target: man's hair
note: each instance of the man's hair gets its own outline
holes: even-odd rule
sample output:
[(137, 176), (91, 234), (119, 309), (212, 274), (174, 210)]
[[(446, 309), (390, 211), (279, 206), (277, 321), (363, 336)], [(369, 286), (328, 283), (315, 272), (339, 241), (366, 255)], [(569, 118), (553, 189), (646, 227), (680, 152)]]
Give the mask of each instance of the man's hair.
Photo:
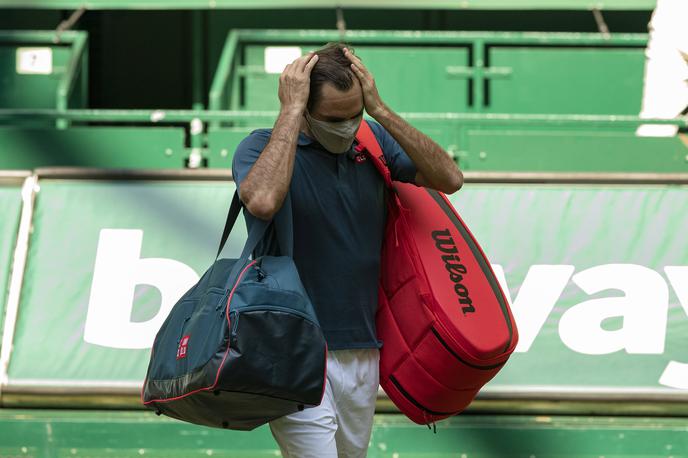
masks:
[(309, 111), (320, 101), (322, 93), (322, 86), (326, 83), (330, 83), (337, 89), (341, 91), (346, 91), (353, 87), (355, 75), (350, 66), (352, 62), (344, 55), (343, 48), (345, 47), (353, 53), (353, 48), (343, 43), (331, 42), (314, 52), (318, 55), (318, 60), (311, 71), (310, 78), (310, 90), (309, 99), (307, 105)]

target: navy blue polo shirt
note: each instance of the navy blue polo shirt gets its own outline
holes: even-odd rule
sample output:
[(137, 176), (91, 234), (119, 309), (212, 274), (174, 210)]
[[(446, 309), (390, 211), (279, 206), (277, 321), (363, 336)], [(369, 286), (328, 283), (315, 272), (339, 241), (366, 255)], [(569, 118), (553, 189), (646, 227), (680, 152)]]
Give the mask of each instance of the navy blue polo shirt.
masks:
[[(330, 349), (378, 348), (383, 344), (377, 339), (375, 323), (378, 300), (377, 290), (381, 251), (386, 214), (384, 181), (370, 160), (355, 152), (353, 146), (348, 153), (338, 154), (329, 153), (313, 139), (300, 132), (297, 144), (293, 174), (290, 186), (294, 227), (294, 260), (305, 288), (312, 302)], [(381, 147), (394, 180), (413, 183), (417, 169), (413, 162), (391, 135), (380, 124), (368, 121)], [(260, 129), (254, 131), (237, 146), (232, 165), (233, 176), (238, 188), (268, 142), (272, 129)], [(273, 230), (256, 251), (257, 255), (276, 255), (279, 250)], [(244, 209), (248, 230), (257, 219)]]

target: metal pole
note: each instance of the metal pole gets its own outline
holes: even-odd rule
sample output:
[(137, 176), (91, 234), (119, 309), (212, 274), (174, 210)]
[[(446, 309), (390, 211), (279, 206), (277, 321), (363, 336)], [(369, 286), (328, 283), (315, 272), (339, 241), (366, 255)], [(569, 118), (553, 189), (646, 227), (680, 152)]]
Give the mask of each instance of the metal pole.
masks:
[(0, 349), (0, 400), (2, 397), (2, 391), (8, 384), (8, 374), (17, 319), (24, 273), (27, 259), (35, 195), (37, 191), (37, 177), (33, 175), (25, 179), (22, 189), (22, 199), (23, 203), (17, 239), (14, 254), (4, 326), (2, 340), (2, 345)]

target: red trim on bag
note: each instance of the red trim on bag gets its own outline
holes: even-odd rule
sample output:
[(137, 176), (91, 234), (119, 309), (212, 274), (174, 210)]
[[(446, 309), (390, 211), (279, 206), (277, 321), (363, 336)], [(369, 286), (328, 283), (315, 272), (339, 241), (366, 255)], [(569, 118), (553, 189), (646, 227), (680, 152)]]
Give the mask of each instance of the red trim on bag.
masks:
[[(171, 398), (167, 398), (153, 399), (143, 403), (147, 405), (154, 402), (166, 402), (181, 399), (201, 391), (209, 391), (214, 389), (218, 382), (220, 373), (223, 367), (230, 349), (229, 342), (221, 363), (218, 369), (214, 383), (210, 386), (197, 389), (187, 393)], [(229, 306), (232, 297), (243, 276), (248, 269), (258, 261), (254, 260), (245, 267), (240, 273), (234, 286), (233, 287), (227, 300), (226, 317), (228, 329), (231, 329), (229, 314)]]

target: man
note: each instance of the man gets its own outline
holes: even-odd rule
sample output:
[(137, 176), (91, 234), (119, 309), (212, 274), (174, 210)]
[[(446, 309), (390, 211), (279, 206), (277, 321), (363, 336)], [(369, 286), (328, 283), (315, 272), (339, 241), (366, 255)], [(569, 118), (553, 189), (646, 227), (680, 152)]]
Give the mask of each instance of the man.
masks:
[[(237, 146), (232, 167), (249, 228), (256, 218), (270, 220), (280, 208), (289, 190), (291, 196), (294, 227), (294, 259), (303, 283), (314, 306), (328, 344), (327, 379), (322, 405), (271, 421), (270, 427), (284, 457), (365, 457), (370, 437), (379, 381), (379, 349), (383, 343), (376, 339), (377, 283), (386, 210), (384, 199), (384, 182), (372, 163), (354, 150), (354, 139), (364, 111), (377, 121), (371, 127), (383, 151), (393, 179), (452, 193), (462, 186), (463, 176), (446, 152), (432, 140), (408, 124), (381, 101), (372, 76), (352, 51), (341, 44), (330, 43), (322, 49), (299, 58), (285, 68), (279, 79), (280, 112), (273, 129), (255, 130)], [(272, 254), (279, 249), (274, 234), (257, 251)]]

